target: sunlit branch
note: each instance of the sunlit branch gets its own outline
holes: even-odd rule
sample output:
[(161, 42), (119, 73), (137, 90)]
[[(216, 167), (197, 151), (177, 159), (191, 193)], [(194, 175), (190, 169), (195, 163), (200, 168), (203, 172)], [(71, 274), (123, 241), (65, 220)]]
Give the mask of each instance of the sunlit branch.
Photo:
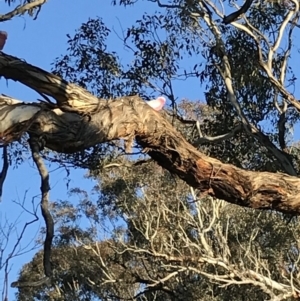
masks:
[[(282, 105), (280, 109), (279, 110), (278, 97), (278, 93), (275, 94), (274, 99), (275, 106), (280, 113), (279, 119), (278, 122), (278, 126), (279, 144), (282, 150), (286, 149), (285, 135), (286, 131), (286, 113), (288, 106), (288, 102), (284, 99), (282, 99)], [(293, 30), (295, 26), (291, 24), (291, 26), (288, 33), (288, 46), (284, 53), (282, 65), (280, 69), (280, 72), (279, 81), (282, 86), (284, 85), (287, 67), (288, 59), (291, 51), (292, 45), (292, 36)], [(300, 18), (297, 16), (295, 16), (294, 20)]]
[[(199, 256), (195, 258), (184, 256), (171, 256), (167, 254), (159, 252), (153, 249), (151, 251), (146, 249), (134, 248), (126, 246), (126, 251), (129, 251), (142, 254), (148, 254), (154, 257), (166, 259), (166, 262), (161, 266), (171, 268), (178, 272), (179, 271), (189, 270), (202, 275), (212, 280), (217, 281), (226, 285), (231, 285), (235, 284), (238, 285), (251, 284), (260, 287), (269, 294), (272, 295), (274, 289), (289, 296), (294, 294), (290, 286), (273, 280), (269, 277), (261, 274), (256, 271), (249, 269), (240, 270), (237, 266), (230, 265), (219, 258), (214, 258), (207, 256)], [(180, 265), (174, 265), (175, 262), (181, 263), (189, 261), (195, 263), (201, 264), (205, 263), (221, 267), (226, 271), (219, 275), (207, 272), (197, 267), (192, 266), (191, 264), (187, 267), (183, 267)], [(165, 280), (173, 277), (177, 274), (171, 273), (163, 279)], [(152, 286), (158, 285), (154, 280)]]
[(204, 1), (202, 2), (201, 0), (201, 3), (205, 2), (207, 5), (211, 7), (216, 14), (221, 18), (225, 17), (224, 16), (224, 12), (223, 14), (212, 1), (206, 0), (208, 1)]
[[(248, 27), (244, 26), (245, 25), (235, 22), (231, 23), (237, 28), (238, 28), (242, 30), (254, 38), (257, 45), (259, 49), (260, 48), (260, 44), (258, 39), (254, 34), (253, 36), (251, 35), (252, 33), (251, 31), (247, 31), (247, 30), (249, 26), (249, 30), (250, 29), (259, 36), (259, 38), (263, 40), (270, 49), (271, 46), (268, 39), (267, 38), (263, 33), (251, 24), (246, 16), (242, 19), (244, 19)], [(240, 28), (239, 26), (240, 24)]]
[(232, 25), (238, 29), (242, 30), (243, 31), (248, 34), (248, 35), (252, 37), (256, 44), (259, 58), (260, 61), (264, 61), (263, 60), (262, 50), (257, 36), (256, 36), (251, 32), (249, 28), (248, 28), (242, 24), (236, 22), (232, 22), (231, 25)]
[(0, 15), (0, 22), (8, 21), (9, 20), (18, 15), (22, 15), (25, 13), (30, 11), (34, 9), (39, 9), (43, 4), (47, 2), (47, 0), (34, 0), (36, 1), (26, 3), (26, 4), (19, 6), (18, 6), (13, 10), (10, 12), (3, 15)]
[[(283, 86), (284, 84), (285, 78), (287, 66), (289, 56), (291, 52), (292, 44), (292, 36), (293, 30), (295, 26), (296, 25), (291, 25), (291, 26), (288, 33), (288, 46), (284, 53), (284, 57), (283, 62), (281, 67), (280, 78), (280, 82)], [(299, 20), (299, 16), (295, 16), (295, 17), (293, 21)]]
[(264, 62), (262, 53), (260, 45), (258, 40), (256, 36), (247, 28), (243, 25), (239, 23), (233, 22), (232, 25), (233, 25), (237, 28), (242, 30), (246, 33), (253, 38), (257, 46), (257, 48), (259, 59), (259, 63), (262, 68), (266, 73), (269, 79), (274, 85), (286, 100), (290, 103), (299, 111), (300, 111), (300, 103), (296, 100), (294, 96), (289, 93), (279, 81), (275, 78), (273, 74), (272, 69), (269, 68), (269, 65)]
[[(271, 71), (272, 68), (273, 58), (274, 54), (280, 45), (283, 35), (285, 29), (287, 25), (291, 19), (295, 12), (296, 11), (290, 11), (286, 16), (280, 27), (277, 38), (273, 45), (269, 50), (268, 57), (268, 62), (267, 60), (268, 67)], [(298, 12), (298, 9), (297, 10)]]
[(273, 98), (273, 103), (275, 107), (279, 113), (280, 114), (282, 114), (282, 109), (280, 107), (278, 100), (278, 93), (280, 92), (275, 92), (275, 94)]
[(250, 125), (249, 121), (248, 121), (236, 99), (234, 91), (232, 84), (231, 68), (230, 65), (228, 58), (226, 54), (225, 47), (222, 38), (221, 33), (219, 29), (211, 18), (206, 13), (203, 18), (214, 35), (216, 39), (217, 43), (218, 46), (221, 47), (223, 54), (222, 58), (224, 67), (223, 70), (219, 67), (217, 66), (226, 86), (227, 92), (227, 96), (230, 101), (235, 108), (237, 113), (241, 120), (244, 125), (244, 126), (249, 127)]

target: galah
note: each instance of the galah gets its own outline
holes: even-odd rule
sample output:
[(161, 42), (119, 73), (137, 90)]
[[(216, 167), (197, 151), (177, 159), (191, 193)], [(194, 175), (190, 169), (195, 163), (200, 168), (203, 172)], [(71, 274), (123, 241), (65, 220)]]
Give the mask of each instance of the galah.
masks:
[(3, 49), (6, 42), (7, 36), (7, 32), (3, 31), (0, 31), (0, 50), (1, 50)]
[(147, 104), (153, 108), (154, 110), (159, 111), (162, 109), (166, 102), (166, 99), (164, 97), (160, 96), (153, 100), (147, 102)]

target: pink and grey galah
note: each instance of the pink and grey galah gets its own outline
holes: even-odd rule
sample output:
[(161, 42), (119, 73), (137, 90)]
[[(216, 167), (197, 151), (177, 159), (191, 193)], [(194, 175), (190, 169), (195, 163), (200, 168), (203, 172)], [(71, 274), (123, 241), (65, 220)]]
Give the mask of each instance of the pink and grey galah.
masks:
[(160, 96), (153, 100), (147, 102), (147, 104), (153, 108), (154, 110), (159, 111), (162, 109), (166, 102), (166, 99), (164, 97)]
[(7, 32), (3, 31), (0, 31), (0, 50), (1, 50), (3, 49), (6, 42), (6, 41), (8, 34), (7, 36)]

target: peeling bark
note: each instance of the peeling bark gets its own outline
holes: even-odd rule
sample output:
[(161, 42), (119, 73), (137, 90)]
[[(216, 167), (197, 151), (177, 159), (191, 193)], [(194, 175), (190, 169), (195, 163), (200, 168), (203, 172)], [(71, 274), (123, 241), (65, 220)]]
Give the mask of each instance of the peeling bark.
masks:
[[(6, 78), (18, 81), (41, 93), (51, 96), (57, 101), (56, 108), (49, 104), (41, 103), (29, 104), (19, 103), (15, 100), (9, 101), (7, 97), (0, 97), (0, 126), (2, 138), (6, 144), (14, 139), (13, 131), (17, 128), (21, 134), (20, 125), (23, 125), (23, 132), (27, 131), (32, 135), (42, 138), (48, 148), (59, 152), (70, 153), (84, 149), (100, 143), (117, 139), (131, 140), (135, 138), (138, 144), (162, 167), (177, 175), (191, 186), (199, 189), (204, 193), (237, 205), (259, 209), (271, 209), (294, 214), (300, 214), (300, 182), (298, 178), (279, 173), (257, 172), (243, 170), (229, 164), (224, 164), (199, 152), (158, 113), (137, 96), (131, 97), (124, 97), (112, 100), (105, 100), (97, 98), (78, 86), (70, 84), (56, 76), (43, 70), (30, 65), (25, 62), (2, 53), (0, 57), (0, 74)], [(18, 111), (21, 107), (26, 113), (25, 117)]]

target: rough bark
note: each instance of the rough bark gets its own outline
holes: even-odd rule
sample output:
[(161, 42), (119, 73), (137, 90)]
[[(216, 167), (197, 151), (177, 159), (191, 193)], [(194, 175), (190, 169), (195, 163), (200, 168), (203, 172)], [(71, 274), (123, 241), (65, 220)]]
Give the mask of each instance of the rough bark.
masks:
[[(202, 192), (235, 204), (246, 207), (265, 209), (271, 209), (296, 214), (300, 214), (300, 182), (298, 178), (279, 173), (257, 172), (243, 170), (229, 164), (224, 164), (218, 160), (206, 156), (197, 150), (160, 115), (137, 96), (108, 100), (98, 99), (85, 90), (43, 70), (30, 65), (16, 58), (2, 53), (0, 57), (0, 75), (6, 78), (18, 81), (41, 93), (52, 97), (57, 101), (56, 105), (43, 103), (27, 104), (11, 100), (6, 97), (0, 97), (0, 136), (5, 144), (15, 139), (14, 132), (18, 130), (19, 136), (24, 130), (35, 136), (42, 138), (47, 148), (60, 152), (72, 153), (97, 144), (116, 139), (124, 139), (130, 141), (135, 138), (138, 144), (160, 165), (179, 177), (193, 187), (200, 189)], [(20, 108), (28, 113), (25, 119), (20, 112)]]

